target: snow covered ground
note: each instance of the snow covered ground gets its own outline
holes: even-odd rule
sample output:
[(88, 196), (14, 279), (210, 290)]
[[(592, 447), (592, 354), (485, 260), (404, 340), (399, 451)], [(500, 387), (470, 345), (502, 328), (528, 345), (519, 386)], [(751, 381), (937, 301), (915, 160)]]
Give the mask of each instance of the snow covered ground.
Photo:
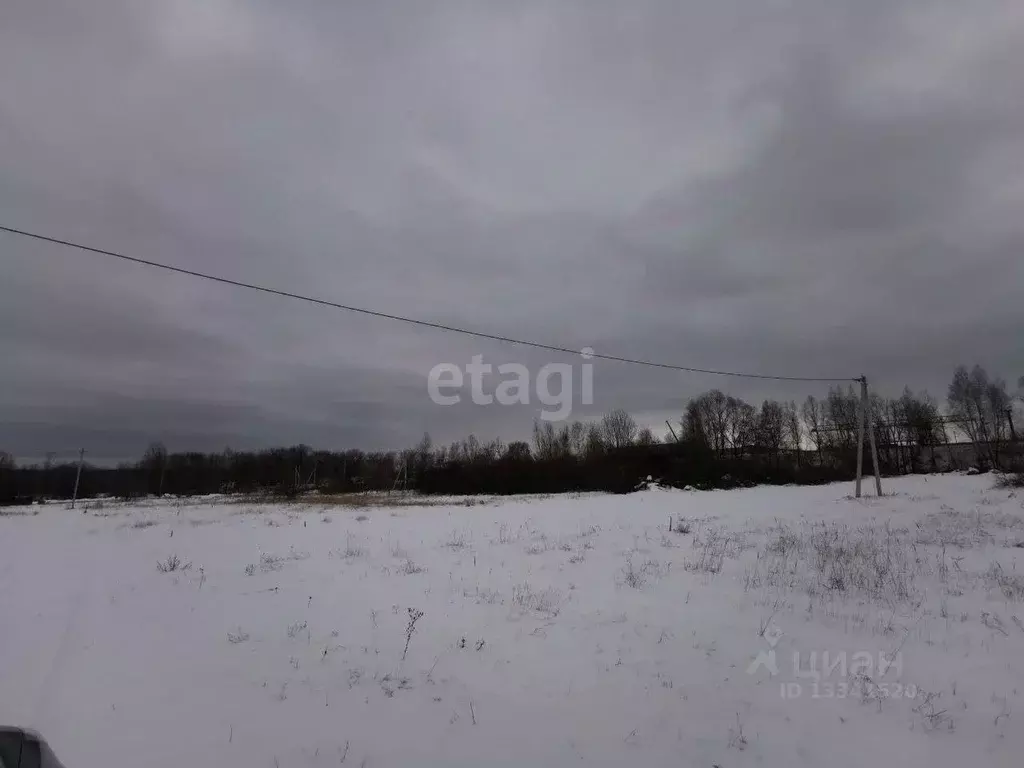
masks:
[(888, 480), (886, 498), (850, 499), (851, 485), (707, 492), (652, 490), (626, 496), (597, 495), (470, 500), (431, 506), (244, 505), (215, 498), (192, 504), (161, 502), (72, 512), (56, 506), (4, 510), (0, 522), (0, 722), (39, 728), (69, 768), (213, 766), (456, 766), (591, 765), (754, 766), (1019, 766), (1024, 764), (1024, 573), (1024, 498), (993, 488), (993, 477), (949, 475)]

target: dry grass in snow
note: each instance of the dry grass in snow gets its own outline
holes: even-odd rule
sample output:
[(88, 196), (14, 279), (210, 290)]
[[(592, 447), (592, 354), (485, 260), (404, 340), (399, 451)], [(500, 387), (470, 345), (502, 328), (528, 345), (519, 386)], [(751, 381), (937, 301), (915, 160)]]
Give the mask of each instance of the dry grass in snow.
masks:
[(1024, 516), (1019, 490), (985, 476), (948, 475), (887, 480), (885, 498), (851, 499), (849, 485), (705, 492), (644, 491), (636, 494), (429, 500), (368, 495), (278, 505), (226, 499), (98, 505), (84, 514), (53, 507), (12, 510), (0, 518), (0, 615), (17, 618), (0, 624), (0, 721), (40, 728), (69, 768), (201, 765), (236, 766), (658, 765), (729, 766), (1018, 766), (1024, 749)]

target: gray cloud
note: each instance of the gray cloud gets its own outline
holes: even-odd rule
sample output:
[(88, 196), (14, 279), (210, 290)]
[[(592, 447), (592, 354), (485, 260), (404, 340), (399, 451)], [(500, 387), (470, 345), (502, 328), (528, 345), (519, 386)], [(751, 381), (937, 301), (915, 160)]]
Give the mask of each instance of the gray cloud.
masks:
[[(955, 363), (979, 361), (1012, 380), (1024, 370), (1020, 286), (1024, 284), (1024, 97), (1017, 81), (1024, 62), (1024, 12), (1014, 0), (955, 3), (780, 0), (766, 3), (647, 0), (635, 3), (288, 3), (194, 0), (141, 4), (122, 1), (14, 0), (0, 8), (0, 207), (2, 223), (292, 291), (488, 331), (694, 366), (813, 376), (866, 374), (885, 392), (909, 385), (941, 395)], [(426, 374), (437, 362), (522, 361), (535, 368), (564, 357), (333, 312), (0, 234), (0, 360), (0, 447), (26, 457), (84, 445), (99, 456), (131, 458), (157, 437), (174, 449), (214, 449), (304, 442), (325, 447), (402, 448), (428, 429), (441, 442), (463, 435), (522, 437), (538, 408), (435, 407), (426, 396)], [(657, 425), (689, 396), (716, 385), (752, 400), (821, 394), (827, 385), (730, 380), (597, 363), (594, 407), (576, 410), (582, 418), (622, 405)]]

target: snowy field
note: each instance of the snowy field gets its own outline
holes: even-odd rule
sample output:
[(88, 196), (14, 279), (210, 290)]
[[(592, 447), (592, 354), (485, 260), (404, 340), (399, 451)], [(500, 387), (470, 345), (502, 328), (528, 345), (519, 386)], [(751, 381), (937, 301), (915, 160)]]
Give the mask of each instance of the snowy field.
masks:
[(1024, 756), (1024, 497), (994, 488), (993, 476), (946, 475), (888, 480), (886, 498), (851, 499), (852, 484), (705, 492), (651, 490), (626, 496), (520, 497), (401, 505), (247, 504), (216, 500), (118, 505), (73, 512), (58, 506), (6, 509), (0, 517), (0, 722), (39, 728), (68, 768), (363, 766), (869, 766), (1022, 766)]

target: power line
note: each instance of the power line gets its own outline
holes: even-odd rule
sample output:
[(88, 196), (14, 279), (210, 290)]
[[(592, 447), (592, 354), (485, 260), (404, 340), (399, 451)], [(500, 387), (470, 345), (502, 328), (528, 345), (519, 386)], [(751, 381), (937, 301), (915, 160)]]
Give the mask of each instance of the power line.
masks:
[[(88, 252), (112, 257), (133, 263), (273, 295), (302, 301), (341, 310), (474, 337), (498, 341), (550, 351), (579, 355), (581, 351), (561, 346), (520, 339), (437, 323), (339, 303), (282, 290), (226, 278), (77, 243), (23, 230), (0, 225), (0, 231)], [(835, 382), (860, 381), (860, 377), (818, 377), (784, 376), (706, 369), (625, 357), (594, 352), (590, 357), (617, 362), (692, 373), (769, 380), (815, 382)]]

